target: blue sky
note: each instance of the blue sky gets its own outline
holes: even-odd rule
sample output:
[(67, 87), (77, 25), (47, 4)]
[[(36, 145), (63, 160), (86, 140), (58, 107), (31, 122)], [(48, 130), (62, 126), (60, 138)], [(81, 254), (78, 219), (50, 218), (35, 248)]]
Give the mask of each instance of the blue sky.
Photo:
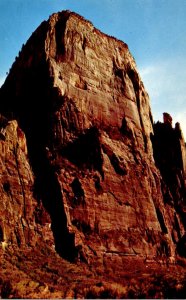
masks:
[(162, 113), (166, 111), (170, 113), (173, 117), (174, 122), (180, 121), (185, 137), (186, 137), (186, 48), (186, 0), (0, 0), (0, 85), (2, 84), (12, 64), (22, 45), (43, 20), (47, 20), (52, 13), (67, 9), (74, 11), (82, 15), (93, 23), (95, 27), (110, 35), (117, 37), (127, 43), (131, 52), (135, 59), (141, 76), (151, 100), (151, 104), (154, 120), (162, 120)]

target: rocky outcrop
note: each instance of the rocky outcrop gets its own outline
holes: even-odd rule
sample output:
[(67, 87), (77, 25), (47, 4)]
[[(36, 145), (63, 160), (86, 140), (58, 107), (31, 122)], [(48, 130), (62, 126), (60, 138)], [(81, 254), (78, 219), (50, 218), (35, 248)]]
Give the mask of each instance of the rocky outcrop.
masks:
[(172, 117), (168, 114), (164, 112), (164, 123), (158, 122), (154, 124), (154, 135), (152, 138), (154, 153), (155, 162), (161, 173), (162, 177), (161, 181), (163, 197), (166, 209), (170, 215), (170, 208), (172, 211), (172, 236), (173, 240), (177, 246), (177, 250), (180, 255), (185, 255), (184, 245), (182, 245), (182, 240), (184, 244), (184, 236), (186, 225), (185, 221), (186, 213), (185, 201), (186, 197), (185, 174), (186, 154), (186, 150), (185, 143), (179, 123), (175, 123), (175, 129), (172, 125)]
[[(148, 95), (137, 71), (135, 63), (126, 44), (102, 33), (90, 23), (78, 15), (65, 11), (51, 16), (49, 20), (42, 23), (26, 43), (15, 62), (0, 92), (0, 111), (10, 119), (17, 119), (27, 138), (29, 159), (34, 175), (24, 167), (24, 163), (28, 165), (26, 158), (23, 160), (23, 177), (29, 176), (34, 193), (26, 195), (31, 201), (32, 195), (49, 212), (56, 251), (62, 256), (70, 260), (78, 259), (88, 262), (101, 259), (101, 263), (114, 263), (116, 258), (122, 265), (122, 259), (129, 256), (142, 257), (146, 256), (151, 257), (174, 256), (176, 245), (183, 232), (183, 220), (174, 206), (165, 201), (166, 195), (170, 190), (169, 185), (164, 178), (156, 156), (156, 126), (155, 133), (154, 151), (152, 146), (153, 124)], [(24, 204), (25, 199), (19, 208), (23, 217), (27, 208)], [(5, 187), (6, 201), (12, 202)], [(29, 214), (37, 207), (35, 200)], [(18, 124), (12, 121), (8, 124)], [(27, 194), (22, 192), (22, 198)], [(15, 157), (14, 164), (17, 169)]]
[(34, 247), (39, 240), (41, 240), (42, 235), (45, 231), (45, 239), (49, 239), (51, 245), (51, 234), (49, 228), (50, 220), (43, 208), (42, 203), (39, 204), (34, 198), (33, 195), (34, 177), (28, 161), (26, 139), (23, 131), (19, 128), (16, 120), (9, 121), (1, 115), (0, 116), (0, 182), (1, 182), (0, 189), (0, 196), (1, 202), (0, 211), (1, 215), (0, 226), (0, 241), (4, 250), (7, 247), (24, 248), (28, 246)]

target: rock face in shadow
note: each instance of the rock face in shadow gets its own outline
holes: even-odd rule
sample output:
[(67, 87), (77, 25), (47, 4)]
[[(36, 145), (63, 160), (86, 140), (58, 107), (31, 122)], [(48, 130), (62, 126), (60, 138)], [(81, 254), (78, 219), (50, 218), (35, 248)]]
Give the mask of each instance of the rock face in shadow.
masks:
[[(137, 71), (135, 62), (126, 44), (102, 33), (90, 23), (78, 15), (65, 11), (51, 16), (49, 20), (42, 23), (30, 38), (15, 61), (3, 86), (0, 91), (0, 112), (10, 120), (16, 119), (27, 137), (29, 163), (28, 170), (33, 170), (31, 182), (32, 191), (27, 196), (33, 211), (42, 203), (42, 210), (50, 216), (51, 226), (56, 251), (63, 257), (73, 261), (77, 259), (87, 262), (101, 259), (102, 263), (122, 263), (123, 256), (147, 256), (153, 258), (174, 256), (176, 246), (184, 231), (184, 219), (176, 205), (176, 201), (180, 201), (171, 189), (168, 177), (163, 173), (165, 168), (157, 151), (165, 151), (159, 146), (158, 127), (155, 126), (155, 134), (153, 138), (153, 124), (148, 95)], [(184, 183), (171, 167), (172, 171), (182, 187), (185, 187)], [(169, 192), (172, 196), (173, 205), (164, 199)], [(28, 164), (28, 159), (24, 158), (21, 172), (26, 176), (24, 161)], [(2, 195), (11, 203), (6, 187)], [(180, 175), (182, 179), (185, 169), (180, 167)], [(11, 151), (11, 160), (16, 166), (16, 161)], [(21, 215), (24, 215), (24, 200), (19, 208), (23, 206)], [(16, 209), (15, 210), (18, 220), (22, 218)], [(12, 180), (11, 184), (16, 194), (16, 189)], [(31, 204), (32, 199), (37, 199), (34, 205)], [(154, 151), (150, 139), (153, 139)], [(14, 125), (16, 120), (9, 123)], [(11, 240), (8, 234), (6, 239)]]
[(158, 122), (154, 124), (154, 135), (152, 138), (153, 147), (154, 151), (154, 156), (156, 164), (160, 171), (162, 176), (161, 181), (163, 197), (166, 209), (169, 214), (171, 210), (173, 228), (172, 229), (172, 237), (175, 244), (177, 244), (177, 250), (180, 255), (185, 256), (185, 246), (181, 244), (184, 243), (185, 237), (184, 233), (186, 226), (185, 217), (186, 209), (185, 205), (186, 189), (185, 183), (186, 159), (186, 150), (185, 143), (179, 123), (175, 123), (175, 128), (172, 127), (172, 119), (170, 115), (164, 112), (164, 123)]
[(1, 184), (0, 189), (0, 197), (1, 201), (0, 210), (1, 215), (0, 226), (0, 241), (2, 244), (2, 248), (13, 247), (24, 248), (28, 246), (34, 247), (41, 239), (43, 234), (45, 237), (45, 241), (49, 240), (49, 244), (52, 245), (52, 236), (50, 228), (49, 230), (50, 219), (43, 207), (42, 203), (37, 202), (33, 196), (34, 176), (28, 161), (26, 139), (23, 131), (19, 128), (16, 120), (9, 121), (0, 114), (0, 180)]

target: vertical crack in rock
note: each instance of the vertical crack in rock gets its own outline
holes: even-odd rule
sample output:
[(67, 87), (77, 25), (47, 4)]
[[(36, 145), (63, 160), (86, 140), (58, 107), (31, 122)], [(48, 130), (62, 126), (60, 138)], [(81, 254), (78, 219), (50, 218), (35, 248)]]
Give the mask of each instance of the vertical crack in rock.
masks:
[(4, 240), (4, 236), (2, 227), (0, 225), (0, 242), (3, 242)]
[(166, 227), (163, 215), (159, 208), (157, 206), (156, 210), (157, 216), (158, 219), (163, 233), (166, 234), (168, 233), (167, 227)]
[(55, 26), (55, 34), (56, 52), (56, 58), (58, 62), (62, 61), (65, 57), (66, 48), (65, 39), (65, 35), (66, 23), (69, 17), (68, 13), (65, 17), (64, 15), (63, 18), (59, 18)]
[(69, 232), (67, 226), (67, 219), (63, 203), (63, 198), (60, 185), (58, 181), (57, 177), (46, 159), (45, 160), (44, 156), (40, 162), (39, 168), (42, 170), (37, 174), (35, 184), (35, 195), (37, 199), (42, 199), (43, 204), (46, 209), (50, 215), (51, 219), (51, 227), (53, 232), (55, 243), (55, 247), (57, 252), (63, 257), (71, 261), (74, 261), (76, 254), (76, 250), (74, 244), (74, 234)]
[(145, 133), (144, 122), (142, 116), (141, 106), (140, 91), (139, 77), (137, 72), (135, 70), (131, 69), (128, 71), (128, 75), (131, 80), (134, 87), (134, 89), (136, 96), (136, 101), (139, 114), (140, 122), (142, 130), (143, 139), (144, 143), (144, 149), (146, 153), (147, 151), (147, 138)]

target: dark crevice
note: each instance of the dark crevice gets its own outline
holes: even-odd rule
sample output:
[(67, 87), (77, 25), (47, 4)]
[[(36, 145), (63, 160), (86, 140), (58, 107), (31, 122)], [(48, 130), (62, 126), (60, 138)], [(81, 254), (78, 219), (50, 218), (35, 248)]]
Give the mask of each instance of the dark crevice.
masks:
[(22, 246), (21, 245), (21, 239), (18, 231), (16, 228), (15, 233), (15, 235), (18, 247)]
[(180, 217), (182, 223), (185, 229), (186, 229), (186, 213), (184, 209), (185, 205), (184, 204), (182, 209), (182, 205), (176, 205), (175, 208)]
[(161, 228), (162, 232), (166, 234), (168, 233), (167, 227), (166, 227), (163, 215), (160, 210), (159, 208), (156, 208), (157, 217)]
[(114, 72), (116, 76), (123, 80), (124, 75), (123, 72), (124, 72), (123, 69), (115, 69), (115, 72)]
[[(126, 73), (124, 67), (123, 69), (119, 67), (117, 61), (115, 60), (113, 60), (113, 70), (114, 80), (112, 84), (113, 84), (114, 89), (118, 90), (119, 91), (123, 94), (125, 95), (126, 87), (126, 78), (125, 80)], [(115, 98), (114, 95), (114, 90), (113, 93), (113, 99)]]
[(56, 24), (55, 29), (55, 38), (57, 47), (56, 51), (57, 57), (56, 57), (58, 61), (60, 61), (64, 58), (66, 50), (65, 49), (65, 42), (64, 37), (65, 39), (65, 33), (66, 23), (69, 17), (69, 14), (67, 13), (65, 14), (63, 14), (63, 15), (58, 21)]
[(179, 255), (186, 258), (186, 234), (184, 234), (180, 239), (178, 242), (176, 250), (177, 250), (178, 255)]
[(115, 154), (114, 152), (110, 158), (109, 156), (112, 165), (113, 165), (114, 168), (117, 174), (122, 175), (126, 175), (127, 173), (126, 167), (125, 169), (124, 167), (118, 158)]
[(129, 126), (126, 118), (124, 117), (122, 120), (122, 125), (120, 129), (120, 131), (122, 134), (123, 135), (126, 137), (127, 137), (131, 140), (135, 139), (134, 138), (132, 130)]
[(82, 48), (85, 53), (85, 49), (87, 44), (87, 38), (85, 36), (83, 39)]
[(157, 244), (156, 243), (156, 236), (153, 229), (148, 228), (147, 227), (145, 231), (146, 235), (146, 238), (149, 244), (150, 243), (153, 245)]
[(83, 168), (91, 170), (97, 170), (103, 178), (104, 177), (103, 168), (102, 170), (103, 160), (101, 150), (101, 145), (99, 139), (99, 132), (97, 128), (96, 127), (92, 127), (85, 133), (79, 136), (79, 138), (73, 142), (68, 144), (65, 148), (62, 149), (61, 154), (69, 160), (80, 168)]
[(126, 175), (128, 173), (127, 168), (124, 162), (120, 159), (118, 157), (112, 150), (109, 146), (104, 144), (103, 146), (102, 144), (102, 148), (104, 152), (105, 153), (106, 153), (116, 173), (120, 175)]
[(77, 255), (74, 243), (74, 234), (69, 232), (67, 226), (67, 219), (63, 203), (63, 199), (61, 191), (61, 188), (56, 175), (46, 159), (44, 159), (44, 155), (40, 162), (40, 167), (42, 170), (36, 178), (35, 185), (35, 196), (40, 199), (41, 198), (44, 206), (50, 215), (51, 219), (51, 227), (53, 232), (55, 243), (55, 247), (57, 252), (63, 257), (73, 262)]
[(80, 182), (78, 178), (75, 178), (71, 184), (70, 184), (72, 188), (73, 194), (74, 194), (73, 203), (74, 205), (78, 205), (80, 204), (85, 205), (85, 199), (84, 190), (83, 190)]
[(80, 231), (87, 235), (91, 234), (92, 232), (92, 230), (89, 224), (88, 225), (85, 221), (81, 220), (81, 221), (74, 219), (72, 222), (73, 225)]
[(35, 175), (34, 195), (38, 201), (38, 207), (40, 200), (47, 212), (49, 213), (51, 221), (51, 228), (53, 233), (55, 245), (56, 252), (61, 256), (66, 259), (70, 261), (74, 261), (77, 255), (77, 252), (74, 243), (74, 234), (69, 232), (67, 226), (67, 219), (63, 203), (63, 198), (60, 185), (56, 174), (54, 168), (50, 164), (47, 157), (47, 153), (45, 147), (47, 139), (47, 135), (50, 134), (48, 129), (51, 124), (50, 118), (47, 118), (47, 113), (44, 114), (39, 116), (32, 117), (35, 122), (28, 121), (33, 126), (30, 127), (25, 126), (25, 131), (27, 138), (31, 164)]
[(0, 140), (1, 140), (5, 141), (6, 139), (5, 133), (5, 129), (8, 124), (8, 119), (4, 117), (4, 116), (0, 114)]
[(80, 197), (84, 197), (84, 192), (82, 188), (81, 184), (78, 178), (75, 178), (71, 184), (71, 185), (74, 195), (75, 196), (79, 198)]
[(119, 205), (125, 204), (127, 203), (122, 203), (122, 201), (117, 197), (116, 197), (114, 193), (110, 191), (106, 192), (114, 197), (113, 198), (117, 201)]
[(95, 187), (97, 191), (99, 194), (103, 192), (103, 189), (101, 185), (101, 180), (99, 176), (98, 175), (94, 175), (94, 181)]
[(4, 240), (4, 236), (2, 227), (0, 225), (0, 242), (3, 242)]
[(147, 138), (145, 134), (145, 130), (142, 116), (141, 111), (140, 91), (140, 80), (138, 75), (136, 71), (132, 69), (131, 68), (128, 72), (128, 75), (133, 85), (136, 97), (136, 102), (138, 110), (140, 121), (141, 128), (142, 130), (142, 134), (144, 142), (144, 149), (146, 153), (148, 149), (147, 144)]
[(176, 231), (178, 235), (179, 240), (181, 237), (181, 231), (180, 227), (176, 213), (175, 212), (174, 218), (174, 222)]
[(5, 192), (9, 195), (10, 191), (10, 183), (8, 181), (3, 183), (3, 188)]
[(165, 257), (166, 255), (167, 259), (170, 255), (171, 251), (170, 252), (170, 247), (168, 243), (165, 239), (162, 239), (160, 243), (160, 245), (157, 249), (157, 256), (161, 257)]

